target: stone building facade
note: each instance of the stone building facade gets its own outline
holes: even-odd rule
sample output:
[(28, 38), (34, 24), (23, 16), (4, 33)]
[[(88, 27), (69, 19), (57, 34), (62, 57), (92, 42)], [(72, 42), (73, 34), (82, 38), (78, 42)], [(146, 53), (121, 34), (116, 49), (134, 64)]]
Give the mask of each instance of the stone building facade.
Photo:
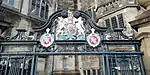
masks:
[[(27, 32), (25, 32), (24, 40), (28, 40), (33, 39), (31, 40), (36, 40), (37, 33), (39, 33), (40, 32), (35, 32), (34, 28), (40, 27), (40, 26), (46, 22), (49, 16), (57, 10), (56, 8), (57, 2), (56, 0), (24, 0), (2, 0), (2, 4), (0, 6), (0, 36), (0, 40), (19, 40), (16, 38), (14, 39), (13, 37), (17, 36), (18, 32), (18, 30), (22, 30)], [(41, 63), (39, 66), (41, 68), (38, 68), (42, 75), (43, 73), (44, 75), (44, 66), (42, 66), (46, 63), (42, 64), (46, 61), (41, 58), (39, 58), (39, 62)], [(8, 47), (7, 51), (4, 52), (8, 52), (13, 50), (11, 49), (17, 49), (14, 51), (24, 51), (24, 50), (29, 48), (25, 47), (27, 48), (22, 48)]]
[[(108, 40), (122, 40), (127, 39), (125, 40), (133, 39), (136, 35), (137, 32), (133, 29), (129, 23), (130, 21), (135, 20), (137, 15), (139, 14), (138, 11), (139, 5), (137, 0), (78, 0), (78, 10), (82, 10), (86, 12), (91, 16), (93, 20), (97, 22), (97, 25), (104, 27), (108, 27), (107, 33), (106, 35), (110, 37), (106, 38)], [(91, 65), (90, 67), (88, 66), (84, 66), (81, 72), (84, 72), (81, 74), (85, 75), (92, 74), (97, 75), (97, 74), (99, 75), (101, 70), (100, 71), (100, 67), (96, 67), (95, 63), (101, 63), (100, 58), (100, 56), (82, 56), (81, 59), (87, 58), (85, 59), (87, 60), (82, 60), (82, 65)], [(121, 49), (125, 50), (131, 50), (132, 52), (132, 47), (129, 46)], [(111, 49), (112, 50), (118, 50), (118, 48), (113, 46)], [(119, 35), (115, 32), (119, 32), (118, 31), (122, 33)], [(92, 58), (96, 61), (91, 61), (90, 58)], [(86, 1), (86, 5), (85, 3)], [(120, 45), (119, 47), (121, 47)], [(92, 66), (91, 64), (92, 62)]]
[[(27, 30), (26, 35), (27, 36), (29, 36), (37, 33), (32, 33), (34, 32), (33, 28), (39, 27), (41, 24), (45, 23), (49, 16), (55, 11), (56, 11), (56, 7), (54, 6), (58, 3), (55, 1), (51, 1), (51, 2), (47, 0), (40, 1), (36, 0), (24, 0), (26, 1), (20, 0), (6, 0), (8, 1), (3, 0), (3, 1), (1, 5), (1, 15), (2, 19), (1, 20), (3, 23), (1, 25), (2, 28), (0, 30), (1, 34), (1, 38), (4, 39), (6, 39), (6, 36), (10, 38), (14, 36), (15, 34), (16, 33), (10, 32), (16, 29), (19, 28), (19, 29), (23, 29)], [(9, 33), (6, 31), (10, 31)], [(11, 33), (13, 35), (10, 35), (10, 33)]]
[[(0, 39), (7, 40), (5, 39), (10, 39), (19, 33), (15, 30), (17, 29), (21, 29), (27, 31), (25, 35), (27, 39), (38, 40), (44, 31), (37, 32), (39, 31), (35, 29), (40, 28), (47, 20), (50, 15), (56, 11), (64, 8), (73, 11), (77, 10), (81, 10), (86, 12), (91, 16), (93, 21), (96, 21), (97, 25), (103, 27), (108, 27), (107, 34), (104, 34), (109, 37), (105, 39), (110, 40), (126, 40), (133, 39), (136, 35), (136, 31), (132, 29), (129, 23), (130, 21), (135, 20), (137, 15), (139, 15), (140, 11), (139, 10), (139, 4), (137, 0), (3, 0), (1, 7), (0, 17), (4, 17), (0, 19), (1, 20), (0, 29)], [(78, 72), (82, 75), (100, 75), (99, 71), (100, 71), (101, 67), (99, 66), (101, 61), (100, 60), (100, 56), (77, 56), (73, 55), (71, 56), (68, 55), (64, 56), (42, 56), (38, 58), (38, 71), (41, 75), (45, 73), (50, 74), (53, 70), (55, 74), (56, 73), (60, 73), (64, 71), (68, 70), (73, 73), (77, 71)], [(132, 49), (131, 47), (128, 49)]]

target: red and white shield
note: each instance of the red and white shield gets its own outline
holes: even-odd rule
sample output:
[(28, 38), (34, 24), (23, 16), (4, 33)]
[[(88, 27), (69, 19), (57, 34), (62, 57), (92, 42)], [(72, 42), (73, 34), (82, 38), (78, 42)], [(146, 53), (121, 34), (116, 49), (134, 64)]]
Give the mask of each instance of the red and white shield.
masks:
[(52, 46), (52, 44), (54, 41), (54, 35), (52, 34), (46, 33), (42, 35), (40, 39), (40, 41), (41, 45), (45, 47), (49, 47), (51, 44)]
[(94, 30), (92, 28), (92, 33), (91, 34), (87, 36), (87, 41), (90, 46), (95, 47), (99, 45), (100, 41), (100, 36), (98, 34), (94, 33)]

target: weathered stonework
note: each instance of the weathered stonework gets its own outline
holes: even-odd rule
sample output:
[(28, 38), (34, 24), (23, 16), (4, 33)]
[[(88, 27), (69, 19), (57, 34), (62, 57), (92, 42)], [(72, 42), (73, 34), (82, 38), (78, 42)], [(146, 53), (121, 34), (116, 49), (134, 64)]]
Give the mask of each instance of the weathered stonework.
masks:
[(150, 60), (149, 62), (150, 58), (150, 50), (149, 52), (150, 45), (149, 40), (150, 42), (150, 15), (149, 14), (150, 10), (149, 9), (147, 10), (141, 14), (139, 15), (137, 19), (130, 22), (131, 26), (138, 31), (138, 37), (137, 35), (136, 39), (141, 40), (141, 51), (145, 52), (144, 53), (143, 59), (146, 73), (146, 75), (149, 75), (150, 73), (150, 65), (149, 67)]
[(95, 55), (91, 56), (93, 55), (89, 56), (83, 56), (81, 57), (82, 61), (83, 62), (79, 62), (83, 64), (82, 65), (81, 67), (83, 68), (83, 70), (95, 69), (99, 69), (99, 61), (100, 57)]

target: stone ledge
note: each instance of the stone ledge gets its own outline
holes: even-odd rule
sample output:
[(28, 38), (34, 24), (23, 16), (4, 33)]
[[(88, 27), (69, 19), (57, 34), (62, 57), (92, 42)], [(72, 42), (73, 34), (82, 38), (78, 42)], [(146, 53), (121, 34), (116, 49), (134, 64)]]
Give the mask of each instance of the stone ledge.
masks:
[(139, 33), (137, 37), (135, 39), (139, 40), (145, 38), (150, 38), (150, 32), (143, 32)]
[(137, 19), (129, 22), (133, 28), (139, 28), (141, 25), (142, 24), (150, 22), (150, 16), (149, 12), (150, 14), (150, 9), (144, 12), (140, 15), (139, 15)]
[(142, 24), (150, 22), (150, 16), (147, 16), (147, 17), (134, 20), (135, 21), (131, 21), (129, 22), (132, 27), (135, 28), (139, 28), (141, 25)]

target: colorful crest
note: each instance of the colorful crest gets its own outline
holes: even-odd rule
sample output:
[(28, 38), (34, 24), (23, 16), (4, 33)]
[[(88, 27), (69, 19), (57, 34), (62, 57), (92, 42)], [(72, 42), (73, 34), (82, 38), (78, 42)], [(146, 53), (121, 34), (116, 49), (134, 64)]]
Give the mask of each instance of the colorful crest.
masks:
[(94, 47), (98, 46), (101, 40), (99, 34), (94, 33), (95, 29), (92, 28), (91, 31), (93, 32), (87, 36), (87, 41), (90, 46)]
[(50, 28), (46, 29), (46, 33), (41, 36), (40, 41), (41, 45), (45, 47), (49, 47), (51, 44), (52, 46), (52, 44), (54, 41), (54, 35), (49, 33), (50, 29), (48, 29)]
[(58, 22), (56, 29), (56, 40), (85, 40), (85, 28), (83, 24), (82, 17), (77, 18), (73, 17), (73, 16), (72, 12), (69, 12), (70, 16), (69, 14), (68, 18), (58, 17), (57, 23)]

